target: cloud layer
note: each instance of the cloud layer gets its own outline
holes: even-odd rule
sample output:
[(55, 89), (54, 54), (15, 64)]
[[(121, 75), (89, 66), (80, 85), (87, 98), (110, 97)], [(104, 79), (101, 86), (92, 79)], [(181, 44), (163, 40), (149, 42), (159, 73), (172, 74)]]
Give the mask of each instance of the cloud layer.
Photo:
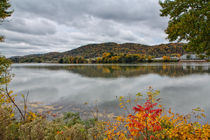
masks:
[(0, 44), (0, 52), (5, 56), (24, 55), (34, 53), (42, 53), (54, 51), (65, 51), (90, 43), (115, 42), (121, 43), (130, 42), (141, 43), (150, 45), (162, 43), (166, 43), (164, 30), (167, 26), (167, 19), (159, 16), (159, 11), (160, 7), (157, 0), (82, 0), (23, 0), (19, 1), (15, 0), (11, 0), (12, 8), (14, 11), (13, 15), (0, 25), (0, 33), (6, 36), (6, 41)]

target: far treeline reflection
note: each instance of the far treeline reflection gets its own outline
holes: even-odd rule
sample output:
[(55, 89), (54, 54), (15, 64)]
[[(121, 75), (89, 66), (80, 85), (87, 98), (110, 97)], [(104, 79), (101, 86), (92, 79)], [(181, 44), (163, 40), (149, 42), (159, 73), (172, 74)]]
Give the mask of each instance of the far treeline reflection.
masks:
[(161, 76), (177, 77), (186, 76), (184, 75), (199, 74), (210, 73), (210, 65), (194, 65), (174, 64), (162, 64), (160, 65), (27, 65), (19, 67), (18, 66), (15, 68), (20, 68), (37, 69), (58, 70), (65, 70), (74, 73), (78, 74), (85, 77), (100, 78), (106, 78), (125, 77), (134, 77), (149, 74), (157, 74)]

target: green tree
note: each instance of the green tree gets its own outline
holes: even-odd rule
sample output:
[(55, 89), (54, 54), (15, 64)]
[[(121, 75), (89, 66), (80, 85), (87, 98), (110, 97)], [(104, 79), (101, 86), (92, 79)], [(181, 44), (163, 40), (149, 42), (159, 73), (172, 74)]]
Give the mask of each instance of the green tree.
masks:
[[(3, 84), (5, 84), (9, 82), (10, 80), (10, 75), (8, 71), (9, 68), (11, 64), (11, 62), (4, 57), (0, 55), (0, 87)], [(13, 11), (10, 11), (8, 10), (11, 6), (9, 2), (9, 0), (0, 0), (0, 23), (4, 21), (4, 19), (10, 16), (11, 16), (11, 15)], [(0, 36), (0, 42), (3, 41), (4, 37), (2, 36)]]
[(60, 63), (64, 63), (64, 61), (63, 58), (59, 59), (58, 63), (59, 62)]
[(11, 63), (12, 62), (4, 57), (0, 56), (0, 92), (2, 90), (1, 85), (3, 85), (9, 83), (11, 79), (11, 74), (10, 76), (9, 70)]
[[(8, 16), (12, 16), (11, 15), (13, 12), (14, 11), (8, 10), (11, 6), (9, 2), (9, 0), (0, 0), (0, 22), (3, 22), (5, 18), (10, 17)], [(3, 41), (4, 37), (2, 36), (0, 36), (0, 41)]]
[(210, 13), (210, 1), (208, 0), (165, 0), (161, 1), (161, 0), (159, 2), (161, 7), (162, 7), (160, 16), (167, 16), (170, 18), (169, 20), (167, 29), (165, 31), (168, 35), (169, 42), (170, 41), (176, 41), (176, 40), (180, 41), (184, 40), (188, 42), (185, 46), (187, 51), (190, 51), (198, 53), (205, 53), (209, 55), (210, 55), (210, 19), (209, 21)]

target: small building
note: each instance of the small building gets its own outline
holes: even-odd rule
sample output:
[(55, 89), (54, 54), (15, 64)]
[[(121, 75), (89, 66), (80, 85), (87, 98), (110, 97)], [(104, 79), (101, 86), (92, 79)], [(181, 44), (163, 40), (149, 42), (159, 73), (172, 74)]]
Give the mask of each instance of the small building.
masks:
[(181, 58), (177, 57), (170, 57), (171, 60), (179, 60)]
[(180, 59), (183, 60), (196, 60), (201, 59), (197, 56), (199, 55), (193, 54), (185, 54), (181, 56)]
[(160, 61), (164, 59), (161, 57), (157, 58), (152, 59), (155, 60)]

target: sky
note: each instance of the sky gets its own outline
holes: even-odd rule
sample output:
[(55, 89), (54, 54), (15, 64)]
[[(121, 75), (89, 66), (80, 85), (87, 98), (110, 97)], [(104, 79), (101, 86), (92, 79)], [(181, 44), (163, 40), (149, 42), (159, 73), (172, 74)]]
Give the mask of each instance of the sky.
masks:
[(13, 15), (0, 24), (0, 34), (5, 36), (6, 38), (4, 43), (0, 43), (0, 53), (8, 57), (15, 56), (20, 56), (30, 54), (53, 52), (61, 52), (73, 49), (87, 44), (108, 42), (125, 43), (129, 42), (132, 43), (137, 43), (149, 45), (152, 45), (164, 43), (169, 43), (164, 32), (167, 26), (168, 18), (164, 17), (160, 17), (160, 7), (157, 0), (10, 0), (10, 2), (14, 11)]

